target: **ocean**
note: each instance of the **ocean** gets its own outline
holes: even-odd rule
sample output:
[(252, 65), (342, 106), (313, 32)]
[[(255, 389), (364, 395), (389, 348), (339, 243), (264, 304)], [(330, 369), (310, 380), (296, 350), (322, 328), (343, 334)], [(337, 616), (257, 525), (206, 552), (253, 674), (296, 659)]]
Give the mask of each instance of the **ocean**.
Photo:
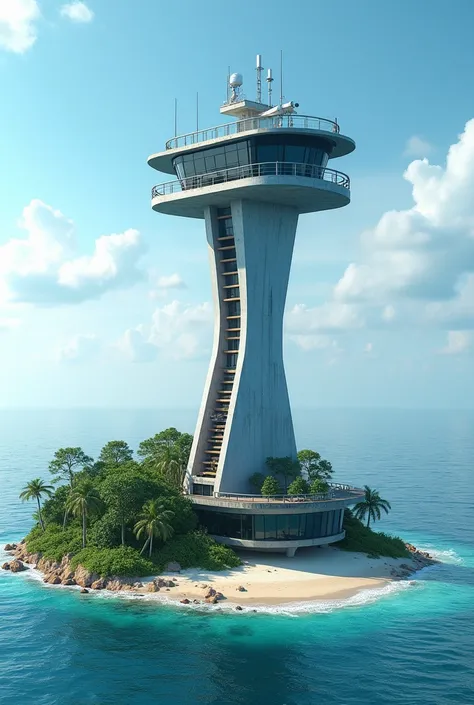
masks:
[[(336, 480), (375, 487), (393, 506), (378, 528), (398, 534), (444, 561), (419, 573), (413, 586), (402, 582), (380, 592), (366, 592), (346, 601), (239, 613), (221, 609), (186, 609), (154, 604), (139, 599), (113, 598), (44, 586), (39, 580), (0, 571), (0, 705), (211, 705), (241, 704), (254, 705), (474, 705), (474, 411), (333, 410), (296, 410), (294, 416), (298, 447), (312, 447), (333, 462)], [(124, 439), (135, 449), (141, 440), (170, 425), (192, 433), (196, 411), (78, 410), (0, 411), (0, 544), (20, 539), (30, 527), (33, 504), (20, 502), (17, 496), (27, 480), (38, 476), (48, 478), (47, 465), (57, 447), (79, 445), (92, 456), (109, 440)]]

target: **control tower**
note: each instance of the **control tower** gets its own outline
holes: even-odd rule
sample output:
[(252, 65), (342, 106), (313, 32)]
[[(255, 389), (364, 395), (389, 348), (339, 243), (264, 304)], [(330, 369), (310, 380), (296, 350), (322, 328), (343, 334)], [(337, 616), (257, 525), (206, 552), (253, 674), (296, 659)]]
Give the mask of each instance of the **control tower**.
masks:
[[(240, 518), (240, 529), (219, 528), (214, 522), (219, 512), (239, 514), (239, 507), (230, 508), (230, 498), (249, 498), (251, 474), (264, 471), (267, 457), (296, 457), (296, 447), (283, 361), (283, 317), (297, 223), (299, 214), (339, 208), (350, 203), (350, 181), (348, 175), (328, 167), (329, 162), (355, 150), (355, 141), (341, 134), (337, 121), (297, 114), (298, 103), (280, 101), (272, 106), (272, 71), (267, 73), (268, 101), (262, 102), (262, 60), (257, 56), (257, 99), (247, 100), (242, 91), (242, 76), (236, 72), (229, 77), (228, 95), (219, 112), (234, 121), (169, 139), (165, 150), (148, 157), (149, 166), (178, 178), (152, 188), (152, 208), (159, 213), (205, 220), (214, 304), (214, 337), (212, 353), (185, 480), (185, 490), (201, 510), (201, 518), (211, 533), (233, 545), (259, 544), (254, 523), (246, 531)], [(342, 511), (338, 511), (329, 538), (341, 537)], [(256, 497), (250, 507), (240, 507), (240, 512), (253, 513)], [(351, 501), (340, 499), (342, 508)], [(215, 512), (210, 525), (208, 512)], [(309, 545), (304, 540), (296, 545)]]

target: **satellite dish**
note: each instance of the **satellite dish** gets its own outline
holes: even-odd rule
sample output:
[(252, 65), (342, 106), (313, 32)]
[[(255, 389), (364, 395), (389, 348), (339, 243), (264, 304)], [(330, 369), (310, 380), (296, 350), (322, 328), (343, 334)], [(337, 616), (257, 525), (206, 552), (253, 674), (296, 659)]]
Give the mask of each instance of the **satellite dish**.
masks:
[(243, 83), (243, 79), (242, 74), (238, 73), (233, 73), (230, 77), (229, 81), (229, 85), (233, 88), (237, 88), (241, 87)]

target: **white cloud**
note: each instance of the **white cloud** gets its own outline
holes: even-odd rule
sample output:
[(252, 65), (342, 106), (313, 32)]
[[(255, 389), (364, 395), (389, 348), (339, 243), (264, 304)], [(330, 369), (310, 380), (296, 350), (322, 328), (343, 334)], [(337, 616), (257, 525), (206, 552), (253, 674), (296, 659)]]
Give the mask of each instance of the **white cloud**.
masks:
[(389, 322), (395, 319), (396, 315), (396, 311), (394, 307), (390, 305), (386, 305), (388, 306), (385, 306), (382, 312), (382, 318), (384, 321)]
[(83, 2), (76, 0), (76, 1), (63, 5), (60, 11), (61, 15), (69, 19), (74, 22), (81, 23), (86, 23), (91, 22), (94, 17), (93, 11)]
[(329, 336), (323, 335), (299, 334), (301, 335), (292, 335), (288, 337), (302, 350), (306, 352), (316, 350), (326, 350), (329, 348), (333, 348), (334, 350), (338, 347), (336, 341)]
[(128, 329), (117, 344), (118, 348), (130, 359), (137, 362), (142, 362), (154, 360), (160, 351), (168, 357), (176, 359), (193, 359), (205, 356), (209, 353), (212, 340), (212, 327), (213, 315), (211, 305), (207, 302), (194, 305), (186, 305), (175, 300), (156, 309), (152, 316), (151, 324), (147, 326), (141, 325), (133, 329)]
[(414, 158), (423, 158), (429, 156), (433, 152), (434, 148), (432, 144), (425, 140), (420, 136), (414, 135), (408, 139), (405, 147), (404, 154), (407, 156)]
[(186, 288), (186, 284), (180, 276), (179, 274), (175, 273), (168, 276), (163, 276), (158, 279), (157, 284), (158, 289), (182, 289)]
[(72, 363), (87, 361), (94, 357), (100, 348), (100, 343), (97, 337), (92, 334), (87, 334), (83, 335), (78, 335), (74, 337), (69, 341), (58, 349), (57, 354), (58, 361)]
[[(414, 204), (409, 210), (385, 212), (374, 229), (362, 234), (365, 258), (359, 263), (351, 263), (334, 289), (334, 301), (354, 305), (359, 304), (359, 315), (361, 309), (375, 306), (383, 309), (382, 318), (387, 321), (388, 312), (394, 310), (392, 301), (405, 299), (418, 305), (421, 318), (427, 303), (438, 302), (438, 317), (449, 316), (448, 309), (462, 308), (462, 282), (474, 274), (474, 202), (472, 195), (474, 188), (474, 120), (470, 120), (458, 142), (449, 149), (445, 167), (430, 165), (426, 159), (412, 162), (403, 176), (412, 184)], [(472, 315), (467, 302), (464, 302), (464, 314)]]
[(136, 328), (126, 330), (123, 336), (118, 342), (117, 347), (133, 362), (151, 362), (157, 359), (158, 352), (158, 348), (154, 345), (146, 341), (143, 331), (143, 325)]
[(461, 354), (467, 352), (472, 346), (474, 339), (473, 331), (454, 330), (456, 331), (448, 331), (447, 341), (447, 345), (440, 351), (442, 354), (453, 355)]
[(36, 40), (37, 36), (37, 23), (40, 18), (40, 10), (37, 0), (0, 0), (0, 48), (12, 52), (22, 54), (32, 47)]
[(92, 255), (77, 255), (73, 223), (57, 210), (35, 198), (24, 210), (19, 225), (28, 233), (26, 238), (12, 238), (0, 247), (0, 300), (41, 305), (49, 305), (78, 302), (99, 297), (108, 290), (132, 285), (141, 278), (142, 274), (136, 266), (143, 250), (138, 231), (131, 229), (119, 234), (103, 235), (95, 241)]
[(20, 319), (16, 318), (8, 317), (0, 317), (0, 332), (9, 331), (16, 329), (20, 324)]
[(356, 307), (350, 304), (335, 302), (330, 302), (313, 308), (309, 308), (303, 304), (297, 304), (285, 314), (285, 328), (288, 332), (292, 333), (305, 335), (311, 332), (317, 331), (322, 333), (329, 332), (341, 331), (360, 328), (364, 326), (364, 321)]
[(369, 342), (365, 345), (364, 350), (364, 352), (368, 355), (372, 354), (373, 352), (373, 344), (370, 342)]

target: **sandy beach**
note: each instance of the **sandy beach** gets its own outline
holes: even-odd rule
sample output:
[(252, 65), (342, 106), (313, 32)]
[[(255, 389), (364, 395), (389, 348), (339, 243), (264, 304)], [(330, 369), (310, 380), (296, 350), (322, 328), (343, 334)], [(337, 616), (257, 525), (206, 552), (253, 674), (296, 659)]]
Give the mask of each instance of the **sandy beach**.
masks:
[[(151, 593), (150, 597), (160, 598), (165, 596), (174, 600), (188, 599), (203, 601), (207, 589), (211, 587), (224, 595), (227, 601), (237, 604), (262, 604), (271, 605), (305, 601), (346, 599), (363, 590), (383, 587), (393, 580), (392, 571), (403, 565), (414, 566), (412, 559), (368, 558), (365, 554), (345, 552), (335, 547), (301, 549), (293, 559), (280, 554), (269, 554), (249, 553), (241, 555), (244, 563), (241, 567), (220, 573), (194, 569), (183, 571), (179, 574), (169, 574), (162, 576), (179, 584), (165, 592)], [(143, 579), (145, 591), (147, 579)], [(241, 585), (246, 591), (238, 590)]]

